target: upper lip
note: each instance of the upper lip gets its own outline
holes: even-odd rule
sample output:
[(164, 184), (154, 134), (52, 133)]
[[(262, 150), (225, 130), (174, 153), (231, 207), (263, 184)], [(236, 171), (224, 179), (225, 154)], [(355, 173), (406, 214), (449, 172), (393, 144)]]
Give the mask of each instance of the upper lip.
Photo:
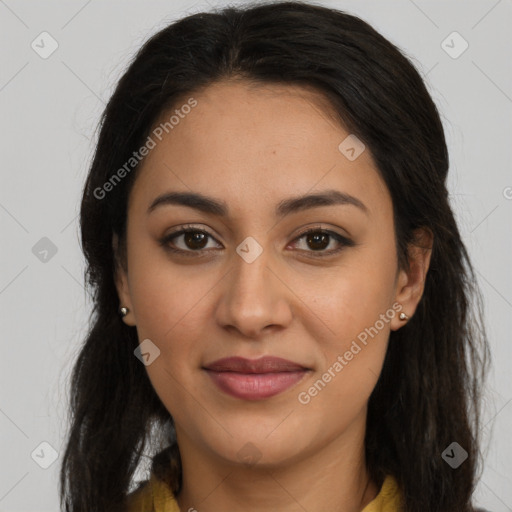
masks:
[(258, 359), (248, 359), (241, 357), (228, 357), (217, 360), (204, 366), (205, 369), (216, 371), (227, 371), (243, 373), (272, 373), (305, 370), (309, 369), (300, 364), (282, 358), (270, 356), (264, 356)]

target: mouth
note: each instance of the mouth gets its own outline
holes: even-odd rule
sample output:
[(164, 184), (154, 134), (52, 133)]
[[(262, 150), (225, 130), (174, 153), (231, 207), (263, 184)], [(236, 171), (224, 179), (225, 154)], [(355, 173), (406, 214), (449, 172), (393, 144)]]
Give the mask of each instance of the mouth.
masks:
[(216, 386), (225, 393), (236, 398), (247, 400), (260, 400), (280, 394), (299, 382), (311, 369), (295, 362), (275, 357), (266, 356), (256, 360), (252, 360), (239, 357), (231, 357), (218, 360), (203, 367)]

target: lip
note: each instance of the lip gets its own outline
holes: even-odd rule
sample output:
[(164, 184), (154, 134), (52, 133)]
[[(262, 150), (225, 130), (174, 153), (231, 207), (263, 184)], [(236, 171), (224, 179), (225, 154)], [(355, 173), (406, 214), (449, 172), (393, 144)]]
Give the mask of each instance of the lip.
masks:
[(277, 357), (271, 356), (264, 356), (257, 359), (249, 359), (241, 357), (229, 357), (220, 359), (206, 365), (204, 368), (215, 371), (227, 371), (243, 373), (268, 373), (307, 370), (308, 368), (292, 361)]
[(220, 390), (234, 397), (247, 400), (259, 400), (271, 397), (283, 392), (297, 383), (311, 370), (299, 364), (285, 359), (269, 356), (265, 356), (255, 360), (238, 357), (231, 357), (220, 359), (203, 367)]

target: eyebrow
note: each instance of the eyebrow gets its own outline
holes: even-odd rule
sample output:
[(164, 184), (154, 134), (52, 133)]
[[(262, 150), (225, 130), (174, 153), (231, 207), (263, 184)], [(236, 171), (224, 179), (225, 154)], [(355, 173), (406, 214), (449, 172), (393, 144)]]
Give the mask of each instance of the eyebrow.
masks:
[[(335, 190), (326, 190), (318, 193), (288, 198), (279, 202), (276, 207), (275, 212), (276, 217), (281, 218), (289, 214), (317, 207), (336, 205), (351, 205), (356, 207), (368, 215), (369, 211), (365, 204), (357, 198), (346, 193)], [(199, 193), (187, 192), (169, 192), (157, 197), (150, 205), (147, 212), (149, 214), (159, 207), (166, 205), (181, 205), (196, 209), (203, 212), (224, 218), (228, 216), (229, 212), (229, 208), (225, 202)]]

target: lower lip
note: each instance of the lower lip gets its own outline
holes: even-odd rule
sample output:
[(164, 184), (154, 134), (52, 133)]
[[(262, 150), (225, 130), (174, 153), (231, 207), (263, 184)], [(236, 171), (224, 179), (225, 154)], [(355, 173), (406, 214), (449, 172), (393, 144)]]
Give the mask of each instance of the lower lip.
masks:
[(284, 372), (259, 374), (255, 374), (231, 372), (219, 372), (210, 370), (206, 370), (216, 385), (223, 391), (228, 394), (237, 398), (248, 400), (258, 400), (270, 397), (283, 392), (301, 380), (307, 372), (307, 370)]

